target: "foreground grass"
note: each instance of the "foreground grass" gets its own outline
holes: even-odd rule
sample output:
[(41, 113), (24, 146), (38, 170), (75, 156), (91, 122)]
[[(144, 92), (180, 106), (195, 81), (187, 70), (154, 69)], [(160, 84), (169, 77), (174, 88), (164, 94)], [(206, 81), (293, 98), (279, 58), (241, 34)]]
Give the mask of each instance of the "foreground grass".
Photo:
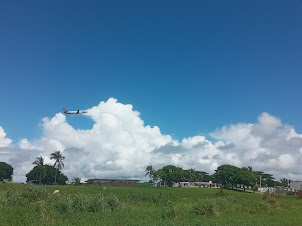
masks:
[[(108, 187), (105, 191), (102, 186), (83, 185), (79, 186), (29, 186), (18, 184), (0, 184), (0, 225), (265, 225), (301, 225), (302, 219), (302, 201), (293, 196), (269, 197), (263, 201), (263, 195), (225, 190), (221, 194), (218, 189), (173, 188), (153, 188), (143, 184), (135, 188), (121, 187)], [(59, 195), (52, 195), (53, 190), (60, 190)]]

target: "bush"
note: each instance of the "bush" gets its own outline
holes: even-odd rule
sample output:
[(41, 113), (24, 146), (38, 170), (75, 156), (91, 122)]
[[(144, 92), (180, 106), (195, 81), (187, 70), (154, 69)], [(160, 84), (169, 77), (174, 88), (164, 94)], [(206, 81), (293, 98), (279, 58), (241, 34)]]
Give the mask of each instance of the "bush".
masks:
[(171, 193), (167, 194), (163, 193), (159, 192), (161, 193), (143, 193), (135, 192), (137, 193), (132, 193), (128, 194), (128, 199), (130, 199), (132, 201), (138, 202), (142, 202), (149, 201), (153, 203), (162, 203), (168, 201), (171, 197), (172, 196)]
[(117, 209), (121, 206), (121, 203), (119, 199), (115, 196), (111, 195), (112, 196), (107, 196), (105, 199), (105, 200), (107, 204), (107, 208), (111, 211)]
[(275, 208), (279, 208), (280, 206), (280, 204), (278, 200), (280, 196), (279, 192), (278, 191), (274, 192), (271, 192), (267, 191), (264, 193), (263, 200), (267, 202), (271, 207)]
[(9, 190), (5, 191), (0, 198), (0, 204), (4, 206), (15, 205), (23, 205), (28, 203), (28, 201), (24, 198), (22, 197), (20, 193), (16, 192), (13, 192), (10, 188)]
[(44, 199), (48, 196), (48, 192), (45, 187), (41, 186), (30, 186), (26, 188), (26, 189), (22, 194), (23, 197), (28, 199), (30, 201), (38, 201)]
[(121, 207), (121, 203), (119, 199), (115, 196), (111, 195), (106, 197), (102, 195), (103, 194), (92, 196), (93, 195), (77, 194), (74, 196), (66, 196), (56, 195), (58, 196), (52, 198), (51, 202), (51, 206), (55, 209), (61, 213), (71, 212), (105, 212), (112, 211)]
[(169, 200), (165, 203), (165, 207), (163, 212), (162, 213), (162, 218), (164, 219), (168, 218), (169, 219), (175, 219), (180, 218), (186, 214), (188, 209), (186, 204), (182, 203), (178, 203), (172, 202)]
[(271, 197), (267, 199), (267, 203), (269, 203), (272, 207), (276, 208), (280, 208), (280, 204), (278, 200), (274, 198)]
[(193, 212), (196, 214), (205, 216), (218, 217), (220, 214), (216, 205), (216, 204), (213, 199), (207, 199), (203, 201), (205, 202), (200, 202), (193, 207)]
[(219, 189), (219, 192), (216, 193), (216, 196), (221, 197), (225, 196), (225, 194), (222, 189)]

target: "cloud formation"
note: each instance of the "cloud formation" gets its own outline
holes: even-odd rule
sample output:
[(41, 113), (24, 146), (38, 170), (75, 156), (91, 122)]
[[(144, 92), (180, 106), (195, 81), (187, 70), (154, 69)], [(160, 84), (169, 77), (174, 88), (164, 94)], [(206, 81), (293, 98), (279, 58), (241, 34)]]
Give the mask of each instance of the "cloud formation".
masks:
[(11, 145), (12, 141), (11, 139), (7, 138), (6, 137), (6, 133), (5, 133), (3, 128), (0, 126), (0, 147), (9, 147)]
[(293, 127), (282, 123), (281, 120), (267, 113), (261, 114), (258, 118), (258, 122), (254, 124), (239, 123), (234, 125), (227, 125), (210, 134), (215, 142), (208, 140), (203, 136), (197, 136), (185, 138), (181, 141), (175, 140), (171, 136), (162, 134), (157, 126), (144, 125), (144, 121), (140, 117), (140, 113), (134, 110), (132, 105), (119, 103), (115, 99), (111, 98), (106, 102), (101, 101), (99, 105), (87, 110), (86, 117), (90, 117), (94, 122), (92, 129), (84, 130), (73, 128), (67, 121), (66, 116), (61, 113), (56, 114), (53, 118), (46, 118), (42, 119), (43, 134), (41, 139), (29, 141), (23, 138), (17, 145), (13, 145), (11, 140), (7, 138), (4, 130), (0, 126), (0, 159), (13, 165), (15, 169), (14, 176), (14, 181), (26, 181), (25, 174), (33, 168), (32, 163), (36, 157), (42, 155), (46, 163), (54, 163), (49, 159), (50, 153), (60, 149), (65, 157), (65, 167), (63, 171), (70, 179), (74, 177), (89, 178), (137, 178), (144, 179), (144, 171), (147, 165), (151, 164), (156, 168), (169, 164), (180, 166), (186, 169), (193, 168), (213, 173), (220, 164), (231, 164), (239, 167), (251, 166), (256, 170), (261, 170), (272, 174), (278, 178), (285, 177), (293, 179), (302, 179), (302, 134), (297, 134)]

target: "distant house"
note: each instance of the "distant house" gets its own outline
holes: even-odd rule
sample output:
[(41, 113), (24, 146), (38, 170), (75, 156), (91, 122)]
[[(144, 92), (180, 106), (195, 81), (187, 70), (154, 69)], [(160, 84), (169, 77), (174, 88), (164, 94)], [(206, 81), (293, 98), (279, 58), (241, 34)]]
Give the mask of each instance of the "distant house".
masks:
[(88, 184), (103, 184), (103, 185), (107, 184), (113, 186), (121, 186), (132, 187), (136, 186), (139, 182), (141, 180), (131, 179), (100, 179), (96, 178), (94, 179), (90, 179), (85, 182)]
[(178, 182), (174, 183), (173, 187), (178, 187), (193, 188), (193, 187), (198, 188), (217, 188), (221, 187), (217, 184), (210, 181), (208, 182)]
[(297, 190), (295, 191), (302, 190), (302, 181), (292, 181), (294, 182), (290, 182), (290, 186), (291, 188)]

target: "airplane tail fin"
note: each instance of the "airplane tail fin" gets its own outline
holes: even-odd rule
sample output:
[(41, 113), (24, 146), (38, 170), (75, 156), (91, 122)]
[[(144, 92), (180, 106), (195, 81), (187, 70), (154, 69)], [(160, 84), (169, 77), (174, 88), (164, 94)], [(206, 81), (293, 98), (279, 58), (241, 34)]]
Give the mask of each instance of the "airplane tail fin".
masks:
[(63, 107), (64, 113), (67, 113), (67, 110), (64, 108)]

